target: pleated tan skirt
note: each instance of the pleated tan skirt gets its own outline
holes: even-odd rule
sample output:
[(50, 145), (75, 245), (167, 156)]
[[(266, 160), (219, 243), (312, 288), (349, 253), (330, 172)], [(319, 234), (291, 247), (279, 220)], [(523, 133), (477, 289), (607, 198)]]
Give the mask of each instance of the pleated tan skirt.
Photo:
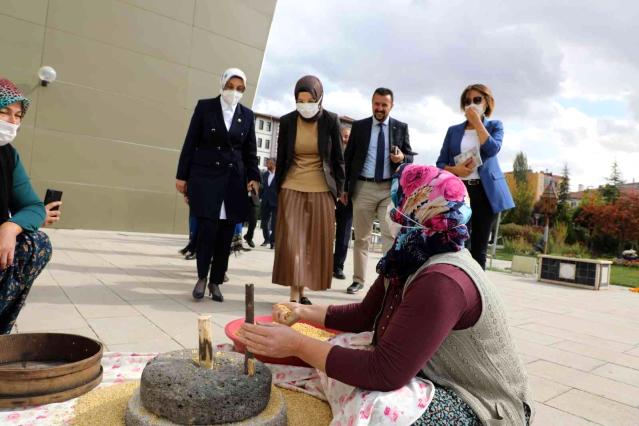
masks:
[(286, 286), (305, 287), (312, 290), (325, 290), (330, 288), (332, 279), (333, 265), (333, 246), (335, 231), (335, 202), (330, 192), (303, 192), (287, 189), (282, 189), (278, 197), (277, 218), (275, 230), (275, 256), (272, 277), (272, 283)]

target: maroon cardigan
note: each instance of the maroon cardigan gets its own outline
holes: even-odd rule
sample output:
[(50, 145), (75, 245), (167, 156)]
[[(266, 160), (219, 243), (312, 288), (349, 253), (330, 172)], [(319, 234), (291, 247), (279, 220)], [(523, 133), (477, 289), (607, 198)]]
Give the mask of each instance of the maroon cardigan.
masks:
[(330, 377), (351, 385), (370, 390), (388, 391), (400, 388), (408, 383), (431, 358), (451, 331), (472, 327), (480, 317), (482, 307), (479, 292), (469, 276), (459, 268), (448, 264), (435, 264), (427, 268), (416, 277), (402, 298), (403, 285), (391, 286), (386, 291), (382, 275), (378, 277), (361, 303), (345, 305), (332, 305), (328, 308), (325, 320), (326, 327), (354, 333), (372, 331), (379, 313), (379, 318), (376, 325), (376, 343), (373, 351), (350, 349), (335, 345), (329, 352), (326, 363), (326, 373)]

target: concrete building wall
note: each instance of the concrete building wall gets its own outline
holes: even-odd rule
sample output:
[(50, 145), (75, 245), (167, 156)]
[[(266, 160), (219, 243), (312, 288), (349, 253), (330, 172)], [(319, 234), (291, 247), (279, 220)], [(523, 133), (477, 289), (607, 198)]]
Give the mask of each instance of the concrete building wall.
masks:
[[(186, 228), (188, 211), (181, 196), (176, 194), (174, 184), (178, 157), (193, 109), (198, 99), (216, 96), (219, 92), (219, 77), (227, 67), (238, 66), (247, 73), (248, 85), (242, 104), (252, 106), (276, 0), (2, 0), (0, 11), (0, 74), (16, 82), (33, 101), (15, 144), (30, 175), (36, 191), (43, 196), (46, 188), (64, 190), (63, 219), (58, 227), (156, 232), (183, 232)], [(42, 64), (56, 68), (58, 80), (47, 87), (39, 87), (36, 72)]]

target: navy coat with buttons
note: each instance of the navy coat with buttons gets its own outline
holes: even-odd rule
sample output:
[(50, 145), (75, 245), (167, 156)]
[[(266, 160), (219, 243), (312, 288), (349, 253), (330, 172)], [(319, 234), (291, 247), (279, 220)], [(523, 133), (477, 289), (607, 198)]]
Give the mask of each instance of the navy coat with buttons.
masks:
[(176, 178), (187, 182), (187, 191), (192, 216), (215, 220), (219, 218), (221, 206), (224, 200), (227, 219), (235, 223), (247, 220), (249, 213), (249, 199), (247, 195), (247, 182), (253, 180), (260, 181), (257, 156), (254, 117), (253, 111), (240, 104), (237, 105), (229, 131), (225, 125), (219, 96), (215, 98), (200, 100), (195, 108), (180, 156)]
[[(497, 157), (502, 145), (503, 137), (503, 124), (498, 120), (488, 120), (484, 118), (483, 122), (486, 129), (490, 135), (488, 139), (480, 148), (480, 155), (483, 163), (478, 170), (482, 185), (494, 214), (515, 207), (513, 199), (498, 162)], [(454, 157), (461, 153), (461, 142), (465, 132), (467, 121), (460, 124), (449, 127), (436, 163), (439, 168), (444, 169), (446, 165), (455, 166)]]

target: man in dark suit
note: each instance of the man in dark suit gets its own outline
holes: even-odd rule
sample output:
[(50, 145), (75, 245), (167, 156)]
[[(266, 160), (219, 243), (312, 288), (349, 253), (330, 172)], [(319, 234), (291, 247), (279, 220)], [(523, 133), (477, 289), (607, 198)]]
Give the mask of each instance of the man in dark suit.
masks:
[[(343, 271), (344, 265), (346, 259), (349, 243), (351, 239), (353, 216), (352, 203), (350, 199), (345, 206), (339, 199), (336, 203), (336, 208), (335, 212), (336, 226), (335, 243), (333, 261), (333, 277), (340, 279), (345, 279), (346, 277)], [(342, 127), (340, 131), (342, 140), (342, 145), (345, 150), (347, 145), (351, 130), (349, 127)]]
[(218, 286), (224, 282), (235, 224), (247, 220), (249, 211), (248, 191), (259, 191), (259, 176), (253, 111), (238, 103), (246, 87), (246, 78), (243, 72), (235, 67), (225, 71), (220, 81), (221, 95), (215, 98), (199, 100), (195, 108), (180, 156), (176, 178), (176, 189), (188, 197), (191, 213), (198, 219), (197, 256), (198, 280), (193, 290), (193, 297), (199, 299), (203, 298), (207, 284), (207, 276), (210, 272), (208, 287), (213, 300), (223, 302), (223, 296)]
[(373, 116), (353, 123), (349, 140), (344, 156), (346, 172), (346, 188), (341, 201), (346, 205), (350, 198), (353, 204), (353, 219), (355, 238), (353, 258), (354, 262), (353, 282), (346, 291), (351, 295), (364, 288), (369, 245), (373, 222), (376, 217), (380, 223), (383, 252), (387, 252), (393, 241), (385, 219), (390, 201), (390, 192), (392, 175), (401, 163), (412, 162), (414, 154), (411, 150), (407, 125), (389, 116), (394, 104), (393, 92), (386, 88), (377, 88), (374, 93), (372, 99)]
[(264, 242), (260, 246), (270, 245), (271, 250), (274, 248), (276, 218), (277, 206), (277, 182), (275, 178), (276, 162), (272, 157), (267, 160), (267, 169), (262, 175), (261, 208), (261, 226), (264, 238)]

